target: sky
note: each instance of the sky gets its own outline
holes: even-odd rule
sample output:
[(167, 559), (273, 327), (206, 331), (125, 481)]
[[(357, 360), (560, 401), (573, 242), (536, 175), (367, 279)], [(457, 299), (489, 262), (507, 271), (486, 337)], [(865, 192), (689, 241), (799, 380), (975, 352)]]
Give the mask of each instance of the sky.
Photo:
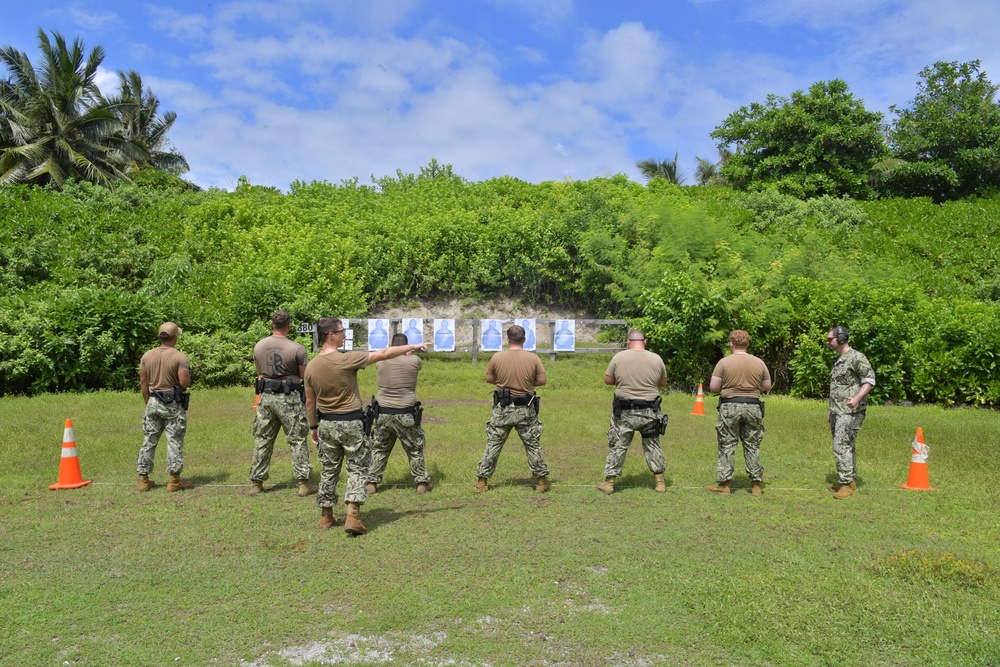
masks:
[(620, 174), (644, 182), (634, 163), (645, 158), (672, 159), (677, 153), (682, 172), (691, 183), (697, 157), (716, 160), (719, 149), (709, 134), (733, 111), (774, 94), (785, 97), (818, 81), (842, 78), (867, 108), (893, 118), (889, 106), (905, 107), (914, 98), (919, 71), (934, 62), (979, 60), (992, 81), (1000, 83), (1000, 3), (995, 0), (459, 0), (208, 0), (147, 3), (142, 0), (38, 0), (3, 4), (0, 44), (25, 52), (37, 65), (39, 28), (106, 50), (99, 86), (107, 96), (117, 91), (117, 70), (137, 70), (166, 109), (179, 115), (169, 138), (191, 165), (186, 178), (202, 186), (233, 190), (239, 177), (286, 190), (294, 180), (372, 183), (372, 178), (418, 172), (434, 158), (471, 182), (509, 175), (529, 182), (583, 180)]

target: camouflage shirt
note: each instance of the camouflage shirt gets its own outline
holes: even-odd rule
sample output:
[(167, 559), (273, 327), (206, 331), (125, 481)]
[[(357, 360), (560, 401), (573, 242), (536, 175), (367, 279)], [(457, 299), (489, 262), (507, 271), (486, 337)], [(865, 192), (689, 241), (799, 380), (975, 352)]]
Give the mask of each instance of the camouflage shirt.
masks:
[(868, 397), (863, 398), (854, 409), (847, 407), (847, 401), (859, 392), (863, 384), (875, 385), (876, 381), (874, 371), (866, 356), (860, 352), (852, 348), (836, 359), (832, 367), (831, 376), (829, 407), (830, 411), (835, 414), (843, 414), (860, 413), (866, 410)]

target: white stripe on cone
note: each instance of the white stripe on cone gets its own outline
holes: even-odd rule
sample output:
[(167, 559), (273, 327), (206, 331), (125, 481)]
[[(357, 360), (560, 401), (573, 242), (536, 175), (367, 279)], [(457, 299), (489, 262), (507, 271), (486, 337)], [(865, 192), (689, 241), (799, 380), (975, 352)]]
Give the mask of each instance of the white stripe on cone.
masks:
[(64, 433), (63, 442), (75, 442), (74, 432), (72, 427), (64, 427)]
[(77, 457), (77, 451), (76, 447), (63, 447), (62, 449), (61, 458), (73, 458)]

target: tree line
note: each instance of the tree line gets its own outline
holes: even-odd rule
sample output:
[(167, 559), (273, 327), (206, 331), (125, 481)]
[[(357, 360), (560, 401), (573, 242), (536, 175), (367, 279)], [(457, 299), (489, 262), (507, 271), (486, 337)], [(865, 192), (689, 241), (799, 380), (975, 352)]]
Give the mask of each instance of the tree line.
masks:
[[(720, 154), (718, 161), (698, 157), (695, 178), (699, 185), (724, 184), (739, 190), (757, 191), (769, 188), (804, 199), (826, 195), (868, 199), (883, 197), (928, 197), (938, 202), (988, 193), (1000, 187), (1000, 107), (994, 97), (999, 87), (990, 81), (978, 60), (967, 62), (938, 62), (920, 71), (916, 95), (906, 107), (891, 106), (892, 122), (887, 124), (881, 113), (869, 111), (841, 79), (815, 83), (806, 91), (794, 91), (788, 98), (770, 94), (764, 102), (743, 106), (723, 120), (710, 135), (717, 141)], [(684, 183), (676, 153), (673, 160), (646, 159), (636, 165), (647, 179), (662, 178), (678, 184)]]

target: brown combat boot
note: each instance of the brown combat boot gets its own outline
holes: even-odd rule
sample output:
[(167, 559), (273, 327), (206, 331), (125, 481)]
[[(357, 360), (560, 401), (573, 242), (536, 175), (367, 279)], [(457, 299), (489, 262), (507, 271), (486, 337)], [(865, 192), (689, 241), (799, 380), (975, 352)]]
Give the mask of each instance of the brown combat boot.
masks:
[(716, 485), (710, 485), (706, 486), (706, 490), (714, 493), (727, 495), (731, 493), (730, 485), (730, 481), (724, 481), (726, 482), (721, 482)]
[(329, 529), (334, 526), (335, 520), (332, 507), (321, 507), (321, 518), (319, 524), (320, 528)]
[[(839, 491), (843, 485), (839, 483), (834, 484), (830, 485), (829, 489), (835, 492)], [(849, 485), (852, 491), (857, 489), (856, 482), (852, 481)]]
[(362, 535), (366, 533), (367, 529), (361, 522), (359, 518), (359, 513), (360, 507), (358, 503), (350, 502), (347, 505), (347, 515), (344, 524), (344, 531), (349, 534), (354, 535)]
[(605, 494), (609, 495), (614, 492), (614, 486), (615, 476), (607, 476), (604, 482), (597, 484), (596, 488)]
[(666, 493), (666, 486), (663, 472), (659, 474), (655, 474), (655, 486), (654, 490), (658, 493)]
[(298, 479), (298, 488), (297, 495), (300, 497), (306, 497), (318, 493), (318, 486), (310, 483), (308, 479)]
[(487, 478), (483, 477), (479, 477), (475, 485), (476, 491), (482, 492), (487, 491), (489, 487)]
[(366, 484), (366, 493), (369, 494), (373, 494), (377, 493), (377, 485), (374, 483), (370, 482)]
[(540, 493), (544, 493), (549, 491), (550, 487), (547, 480), (547, 476), (538, 476), (536, 482), (535, 491)]
[(430, 482), (422, 482), (417, 484), (416, 489), (417, 494), (424, 494), (432, 490), (432, 486)]
[(751, 489), (751, 494), (757, 496), (763, 495), (763, 489), (762, 491), (761, 481), (757, 480), (752, 480), (751, 483), (752, 484)]
[(170, 479), (167, 485), (167, 492), (173, 492), (192, 489), (194, 488), (194, 484), (189, 481), (185, 481), (181, 480), (179, 471), (178, 473), (170, 473)]
[(242, 491), (240, 495), (245, 496), (253, 497), (257, 496), (263, 492), (263, 480), (251, 480), (251, 485), (249, 489)]
[(849, 484), (843, 485), (832, 495), (836, 499), (844, 499), (849, 497), (854, 494), (855, 489)]
[(147, 492), (153, 489), (157, 485), (151, 480), (150, 480), (147, 474), (140, 474), (138, 477), (137, 487), (139, 491)]

